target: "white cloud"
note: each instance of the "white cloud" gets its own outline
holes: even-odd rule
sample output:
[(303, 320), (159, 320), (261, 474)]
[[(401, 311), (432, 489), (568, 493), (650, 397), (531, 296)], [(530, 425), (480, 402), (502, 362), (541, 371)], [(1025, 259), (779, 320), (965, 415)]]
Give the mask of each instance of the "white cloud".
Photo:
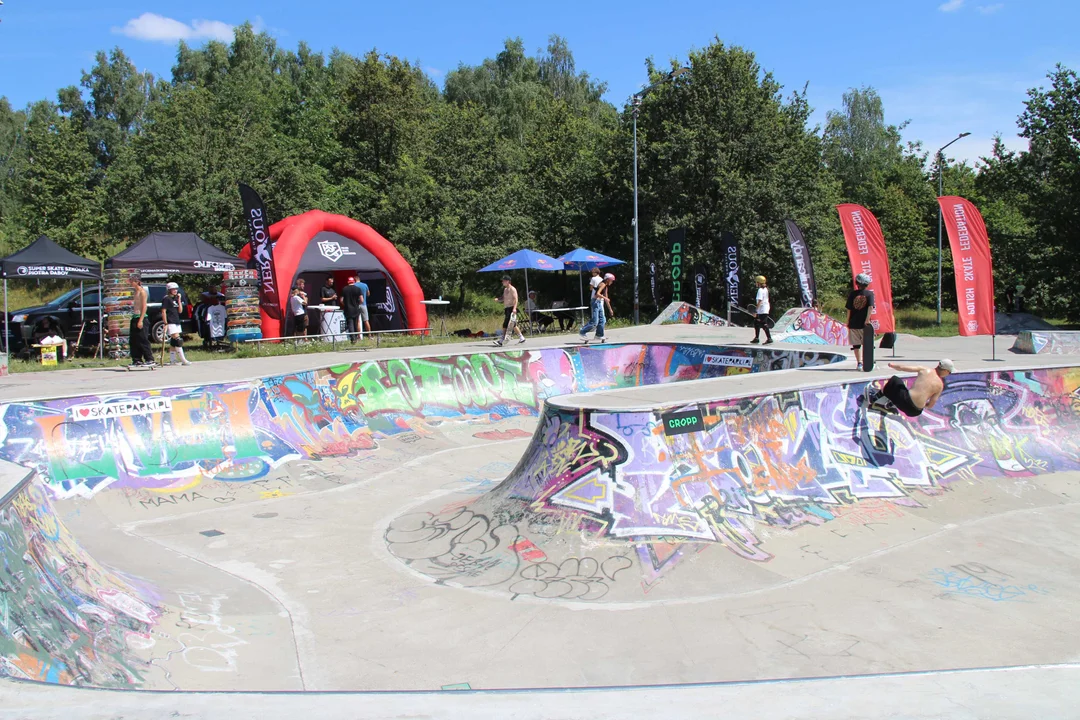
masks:
[(939, 6), (939, 10), (943, 12), (954, 12), (960, 9), (964, 4), (965, 0), (946, 0), (948, 1)]
[(215, 20), (196, 19), (189, 24), (153, 13), (147, 12), (136, 18), (130, 20), (122, 27), (111, 28), (114, 33), (145, 41), (171, 43), (181, 40), (202, 40), (209, 39), (230, 42), (234, 36), (234, 27), (227, 23)]
[(977, 8), (979, 12), (984, 15), (989, 15), (994, 14), (1000, 11), (1005, 7), (1004, 3), (995, 3), (995, 4), (979, 6)]

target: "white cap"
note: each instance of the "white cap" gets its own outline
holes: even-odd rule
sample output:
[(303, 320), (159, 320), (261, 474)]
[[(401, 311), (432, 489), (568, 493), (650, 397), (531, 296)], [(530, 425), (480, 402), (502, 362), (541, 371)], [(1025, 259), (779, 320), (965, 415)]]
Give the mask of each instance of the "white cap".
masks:
[(177, 283), (173, 282), (168, 282), (166, 286), (167, 289), (179, 289), (179, 285)]
[(941, 359), (938, 364), (938, 368), (946, 371), (950, 373), (955, 372), (955, 366), (952, 360), (947, 358), (945, 359)]

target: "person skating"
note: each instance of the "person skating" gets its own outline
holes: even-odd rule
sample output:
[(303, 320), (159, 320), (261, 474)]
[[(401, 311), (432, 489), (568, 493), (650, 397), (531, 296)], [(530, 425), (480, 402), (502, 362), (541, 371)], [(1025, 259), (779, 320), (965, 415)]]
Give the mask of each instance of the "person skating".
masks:
[(865, 273), (859, 273), (855, 279), (856, 289), (850, 291), (846, 302), (847, 316), (847, 325), (851, 347), (857, 364), (857, 370), (863, 370), (863, 360), (862, 349), (864, 338), (864, 329), (876, 303), (874, 292), (867, 289), (872, 279)]
[(133, 287), (134, 315), (131, 321), (129, 330), (130, 355), (133, 366), (154, 365), (153, 351), (149, 339), (146, 319), (148, 295), (139, 277), (132, 278)]
[(501, 280), (503, 287), (502, 298), (496, 297), (495, 301), (502, 301), (504, 308), (504, 318), (501, 336), (493, 342), (496, 346), (503, 346), (510, 332), (516, 332), (520, 343), (524, 343), (526, 339), (517, 323), (517, 315), (519, 300), (518, 292), (512, 284), (510, 276), (503, 276)]
[(179, 285), (170, 281), (167, 285), (167, 295), (163, 298), (161, 303), (162, 319), (165, 324), (170, 347), (170, 365), (176, 364), (179, 357), (179, 364), (186, 366), (192, 364), (186, 358), (183, 347), (181, 322), (180, 317), (181, 298), (179, 294)]
[(935, 368), (921, 366), (890, 363), (889, 367), (900, 372), (916, 373), (916, 378), (910, 390), (901, 378), (895, 375), (889, 379), (881, 390), (877, 390), (873, 385), (868, 386), (863, 401), (869, 408), (885, 412), (891, 412), (890, 405), (909, 417), (917, 417), (927, 408), (933, 408), (944, 389), (943, 380), (955, 371), (954, 363), (948, 359), (941, 359)]
[(767, 286), (767, 280), (765, 276), (759, 275), (754, 279), (757, 286), (754, 325), (755, 335), (751, 343), (755, 344), (760, 342), (760, 331), (764, 330), (766, 337), (765, 345), (773, 343), (769, 326), (771, 319), (769, 315), (771, 308), (769, 297), (769, 292)]

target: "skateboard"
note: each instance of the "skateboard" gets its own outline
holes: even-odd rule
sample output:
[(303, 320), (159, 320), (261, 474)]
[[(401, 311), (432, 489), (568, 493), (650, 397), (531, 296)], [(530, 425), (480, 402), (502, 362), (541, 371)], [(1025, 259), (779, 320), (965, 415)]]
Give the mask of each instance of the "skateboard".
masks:
[(864, 372), (873, 372), (875, 364), (874, 356), (875, 344), (875, 330), (873, 324), (867, 323), (864, 328), (863, 343), (862, 347), (863, 351), (863, 368)]
[(144, 364), (140, 365), (128, 365), (124, 366), (126, 371), (145, 370), (156, 370), (158, 366), (157, 364)]

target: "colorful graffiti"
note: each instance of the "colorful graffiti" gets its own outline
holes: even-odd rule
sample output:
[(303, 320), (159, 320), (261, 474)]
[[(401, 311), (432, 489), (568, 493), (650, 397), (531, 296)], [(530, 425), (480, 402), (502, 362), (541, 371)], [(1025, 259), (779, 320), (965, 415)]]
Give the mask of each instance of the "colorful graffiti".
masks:
[(420, 430), (429, 423), (450, 421), (483, 423), (514, 416), (535, 416), (543, 400), (568, 393), (665, 383), (828, 363), (841, 358), (825, 353), (735, 348), (718, 346), (629, 344), (623, 345), (372, 361), (239, 383), (0, 406), (0, 458), (34, 469), (58, 497), (91, 496), (105, 488), (136, 488), (179, 496), (209, 480), (228, 483), (257, 481), (278, 466), (293, 460), (351, 456), (377, 450), (379, 439)]
[[(602, 572), (610, 558), (637, 557), (642, 587), (647, 589), (685, 557), (719, 544), (746, 560), (768, 562), (772, 557), (765, 543), (772, 529), (790, 530), (858, 515), (895, 514), (898, 508), (918, 508), (959, 481), (1022, 477), (1080, 468), (1080, 368), (953, 375), (936, 407), (909, 421), (862, 411), (857, 402), (865, 382), (699, 404), (705, 426), (701, 432), (668, 436), (663, 431), (660, 414), (686, 407), (640, 412), (570, 411), (549, 403), (528, 451), (504, 483), (487, 495), (454, 510), (452, 516), (414, 514), (391, 526), (386, 538), (390, 552), (439, 582), (501, 588), (518, 595), (529, 563), (505, 549), (528, 539), (544, 557), (545, 574), (568, 558), (559, 555), (588, 547), (597, 570), (590, 576), (605, 587), (575, 585), (577, 599), (600, 599), (617, 579)], [(634, 576), (619, 564), (620, 577)], [(468, 568), (467, 582), (457, 571)]]
[(3, 559), (0, 580), (0, 675), (37, 681), (107, 687), (128, 687), (140, 684), (150, 664), (132, 650), (154, 644), (149, 635), (162, 611), (154, 597), (146, 590), (101, 567), (76, 542), (55, 513), (48, 497), (36, 483), (29, 483), (0, 509), (0, 542)]
[(1026, 330), (1019, 332), (1012, 348), (1013, 352), (1028, 354), (1043, 354), (1076, 355), (1080, 354), (1080, 332), (1060, 331), (1048, 332), (1030, 331)]
[(824, 344), (840, 346), (847, 346), (849, 342), (847, 327), (842, 323), (816, 309), (800, 308), (792, 308), (781, 317), (774, 328), (774, 335), (778, 341), (807, 344)]
[(690, 324), (707, 325), (719, 327), (733, 327), (734, 324), (716, 315), (703, 310), (685, 302), (671, 302), (657, 317), (652, 323), (657, 325), (676, 324)]

